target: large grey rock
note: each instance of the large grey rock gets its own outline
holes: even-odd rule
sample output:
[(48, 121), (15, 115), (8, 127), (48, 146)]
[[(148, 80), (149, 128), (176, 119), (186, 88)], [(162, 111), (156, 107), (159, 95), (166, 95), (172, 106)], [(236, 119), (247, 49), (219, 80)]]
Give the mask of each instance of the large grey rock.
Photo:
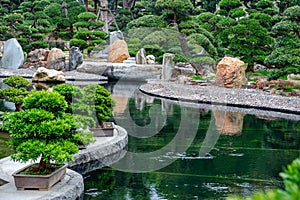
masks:
[(65, 53), (60, 49), (56, 48), (52, 48), (48, 54), (47, 61), (47, 63), (46, 68), (50, 69), (61, 70), (65, 69)]
[(12, 69), (17, 69), (21, 67), (24, 62), (24, 54), (22, 48), (18, 42), (15, 38), (10, 38), (12, 39), (7, 40), (4, 45), (3, 56), (1, 62), (3, 68)]
[(66, 66), (66, 71), (69, 71), (76, 70), (79, 65), (83, 63), (83, 56), (79, 48), (73, 46), (72, 48), (71, 46), (69, 57), (69, 65)]
[(160, 65), (139, 65), (135, 64), (117, 63), (111, 63), (95, 61), (84, 61), (77, 69), (78, 72), (91, 73), (106, 76), (110, 79), (117, 80), (121, 79), (123, 80), (127, 80), (144, 81), (147, 79), (158, 79), (161, 75), (161, 70), (162, 66)]
[(137, 53), (135, 58), (136, 62), (136, 64), (147, 64), (146, 53), (145, 49), (143, 48), (141, 48)]
[(124, 37), (122, 32), (120, 31), (112, 31), (114, 32), (110, 32), (110, 45), (112, 45), (115, 41), (120, 40), (124, 40)]

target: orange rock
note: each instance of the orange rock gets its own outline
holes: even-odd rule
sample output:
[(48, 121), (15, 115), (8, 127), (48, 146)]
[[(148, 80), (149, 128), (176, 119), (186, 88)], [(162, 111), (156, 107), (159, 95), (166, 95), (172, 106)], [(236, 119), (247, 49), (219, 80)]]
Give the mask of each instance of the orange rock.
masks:
[(130, 56), (128, 51), (128, 47), (126, 42), (123, 40), (116, 40), (111, 46), (110, 44), (108, 55), (108, 62), (118, 63), (122, 63), (123, 61), (128, 59)]
[(224, 57), (217, 65), (217, 71), (215, 79), (216, 85), (219, 86), (229, 88), (240, 88), (248, 82), (246, 76), (245, 78), (245, 73), (244, 62), (236, 58), (230, 57)]

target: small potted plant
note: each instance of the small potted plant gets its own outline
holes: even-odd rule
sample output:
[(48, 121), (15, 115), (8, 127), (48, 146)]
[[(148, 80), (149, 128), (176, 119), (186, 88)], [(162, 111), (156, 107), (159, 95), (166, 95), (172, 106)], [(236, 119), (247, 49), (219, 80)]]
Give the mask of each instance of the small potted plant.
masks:
[(92, 134), (79, 130), (74, 118), (71, 114), (65, 112), (67, 104), (63, 96), (56, 92), (40, 91), (31, 91), (24, 100), (23, 105), (23, 111), (11, 113), (5, 113), (2, 128), (9, 133), (11, 138), (8, 144), (17, 152), (10, 157), (15, 161), (25, 162), (30, 161), (40, 161), (19, 170), (13, 174), (16, 187), (19, 189), (33, 188), (34, 189), (47, 190), (63, 178), (66, 172), (65, 161), (72, 161), (74, 154), (78, 152), (78, 144), (92, 141)]
[(21, 106), (23, 102), (23, 100), (29, 92), (27, 88), (28, 85), (30, 85), (30, 82), (26, 79), (20, 76), (10, 76), (10, 77), (3, 79), (3, 83), (4, 83), (10, 87), (5, 88), (0, 91), (0, 98), (2, 98), (6, 100), (7, 101), (15, 103), (16, 111), (20, 111), (22, 110)]

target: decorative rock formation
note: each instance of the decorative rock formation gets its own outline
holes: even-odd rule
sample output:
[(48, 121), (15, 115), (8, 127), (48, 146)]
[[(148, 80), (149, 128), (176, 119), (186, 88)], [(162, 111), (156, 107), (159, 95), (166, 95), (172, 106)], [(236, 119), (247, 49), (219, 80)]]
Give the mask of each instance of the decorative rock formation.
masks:
[(127, 43), (123, 40), (116, 40), (111, 46), (110, 44), (108, 55), (108, 62), (118, 63), (122, 63), (123, 61), (128, 59), (130, 56), (128, 50)]
[(147, 64), (146, 53), (145, 49), (143, 48), (141, 48), (137, 53), (135, 57), (136, 63), (137, 64)]
[(22, 48), (18, 42), (15, 38), (11, 38), (5, 42), (4, 47), (3, 54), (1, 62), (3, 68), (12, 69), (17, 69), (21, 67), (25, 60), (24, 55)]
[(47, 69), (44, 67), (39, 67), (35, 73), (33, 74), (32, 81), (39, 82), (64, 82), (66, 81), (65, 77), (65, 73), (61, 71), (59, 71), (52, 69)]
[(41, 49), (36, 49), (33, 51), (29, 52), (27, 56), (28, 62), (24, 63), (23, 67), (26, 68), (31, 68), (46, 67), (47, 63), (47, 58), (50, 50), (49, 49), (45, 49), (39, 48)]
[(241, 113), (230, 112), (222, 111), (213, 111), (213, 112), (215, 119), (215, 123), (216, 127), (220, 134), (227, 135), (234, 135), (242, 133), (244, 115), (246, 114)]
[(147, 57), (146, 55), (147, 64), (155, 64), (155, 56), (153, 55), (148, 55)]
[(47, 66), (46, 68), (50, 69), (61, 70), (65, 69), (65, 53), (60, 49), (56, 48), (52, 48), (49, 53), (47, 59)]
[(71, 46), (69, 57), (69, 65), (66, 66), (66, 71), (69, 71), (76, 70), (79, 65), (83, 63), (83, 56), (79, 48), (73, 46), (72, 48)]
[(217, 73), (215, 78), (215, 82), (217, 86), (219, 86), (229, 88), (240, 88), (244, 85), (247, 84), (247, 78), (245, 77), (245, 73), (244, 62), (236, 58), (230, 57), (225, 57), (218, 63), (217, 68)]

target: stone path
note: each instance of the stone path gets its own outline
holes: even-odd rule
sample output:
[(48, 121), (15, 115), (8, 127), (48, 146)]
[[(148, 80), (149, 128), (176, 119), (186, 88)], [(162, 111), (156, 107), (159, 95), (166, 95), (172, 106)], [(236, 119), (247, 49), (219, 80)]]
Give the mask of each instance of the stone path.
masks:
[[(78, 72), (74, 70), (75, 71), (69, 71), (65, 72), (67, 81), (107, 81), (107, 77), (105, 77), (100, 75), (88, 73)], [(0, 78), (4, 78), (9, 77), (15, 75), (21, 76), (25, 78), (31, 79), (33, 74), (36, 72), (36, 69), (26, 69), (10, 70), (2, 68), (0, 68)]]
[(201, 103), (218, 106), (226, 106), (246, 108), (251, 108), (293, 114), (300, 116), (300, 98), (296, 97), (286, 97), (277, 95), (269, 94), (259, 90), (253, 89), (231, 89), (213, 86), (204, 86), (194, 85), (178, 84), (174, 82), (163, 81), (159, 80), (149, 80), (147, 84), (141, 86), (140, 89), (143, 92), (147, 94), (179, 101), (182, 102), (188, 102)]

